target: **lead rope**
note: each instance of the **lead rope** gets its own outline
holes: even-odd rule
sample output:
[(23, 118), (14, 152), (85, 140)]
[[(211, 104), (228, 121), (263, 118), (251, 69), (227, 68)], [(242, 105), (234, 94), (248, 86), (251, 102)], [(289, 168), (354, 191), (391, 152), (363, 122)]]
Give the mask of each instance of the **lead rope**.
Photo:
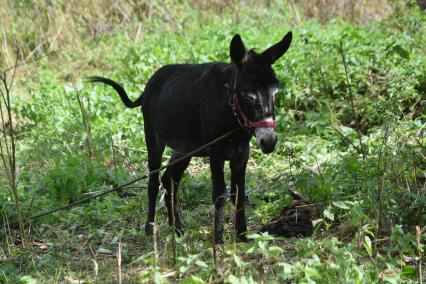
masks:
[[(25, 218), (22, 221), (26, 222), (40, 218), (54, 213), (60, 211), (69, 209), (78, 205), (86, 203), (91, 200), (109, 194), (109, 193), (121, 190), (126, 190), (128, 186), (133, 184), (141, 180), (148, 178), (150, 175), (158, 173), (167, 168), (176, 164), (189, 157), (194, 155), (198, 152), (218, 142), (223, 139), (228, 137), (240, 130), (242, 128), (237, 128), (222, 135), (208, 143), (190, 152), (168, 164), (150, 172), (142, 176), (132, 180), (126, 183), (113, 188), (91, 196), (77, 201), (62, 207), (59, 207), (42, 213)], [(9, 223), (10, 226), (18, 224), (18, 220), (13, 222)], [(3, 226), (4, 224), (0, 225)]]
[(237, 92), (238, 92), (237, 88), (238, 68), (239, 67), (235, 66), (235, 70), (232, 74), (231, 77), (230, 87), (228, 87), (229, 93), (230, 91), (229, 98), (229, 104), (232, 108), (233, 113), (239, 125), (243, 128), (247, 128), (246, 124), (241, 122), (240, 116), (237, 111), (237, 107), (239, 111), (239, 109), (237, 100)]

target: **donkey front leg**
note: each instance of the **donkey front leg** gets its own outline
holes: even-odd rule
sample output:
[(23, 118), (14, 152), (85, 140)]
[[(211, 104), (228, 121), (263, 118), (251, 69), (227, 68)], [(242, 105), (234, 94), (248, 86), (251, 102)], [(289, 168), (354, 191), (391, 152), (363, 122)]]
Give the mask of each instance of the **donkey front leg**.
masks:
[(247, 232), (247, 228), (245, 214), (245, 175), (246, 167), (249, 155), (249, 147), (248, 147), (233, 157), (230, 162), (231, 174), (231, 195), (233, 203), (236, 207), (236, 228), (238, 239), (241, 241), (247, 241), (245, 234)]
[(214, 243), (222, 243), (223, 227), (223, 211), (226, 200), (226, 187), (224, 179), (224, 158), (217, 156), (210, 156), (210, 164), (213, 186), (213, 190), (212, 197), (214, 205), (215, 210), (214, 219)]

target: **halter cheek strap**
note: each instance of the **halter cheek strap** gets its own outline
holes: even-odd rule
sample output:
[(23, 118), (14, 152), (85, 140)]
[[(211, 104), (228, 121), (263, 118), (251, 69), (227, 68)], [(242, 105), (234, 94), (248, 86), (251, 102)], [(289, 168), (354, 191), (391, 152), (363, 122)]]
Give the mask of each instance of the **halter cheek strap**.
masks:
[(236, 91), (232, 96), (232, 101), (231, 106), (232, 104), (233, 108), (237, 110), (239, 114), (243, 121), (243, 124), (239, 119), (236, 111), (234, 111), (234, 113), (241, 125), (246, 128), (250, 128), (269, 127), (274, 127), (278, 124), (273, 120), (261, 121), (250, 121), (246, 116), (240, 106), (238, 102), (238, 99)]
[[(232, 85), (230, 101), (229, 102), (233, 109), (233, 112), (236, 118), (240, 125), (246, 128), (272, 127), (274, 127), (278, 124), (273, 120), (259, 121), (250, 121), (244, 113), (238, 101), (238, 99), (237, 80), (238, 72), (237, 67), (234, 72), (231, 79)], [(240, 120), (240, 116), (241, 117), (243, 121)]]

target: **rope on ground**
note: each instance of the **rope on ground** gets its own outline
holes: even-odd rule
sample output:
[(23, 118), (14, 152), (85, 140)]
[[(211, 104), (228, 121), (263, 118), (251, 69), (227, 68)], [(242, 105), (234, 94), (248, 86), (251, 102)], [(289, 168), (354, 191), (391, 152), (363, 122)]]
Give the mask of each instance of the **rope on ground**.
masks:
[[(60, 211), (69, 209), (78, 205), (86, 203), (91, 200), (109, 194), (109, 193), (127, 189), (128, 186), (133, 184), (141, 180), (148, 178), (150, 175), (158, 173), (165, 169), (178, 163), (185, 159), (194, 155), (200, 151), (235, 133), (242, 128), (237, 128), (222, 135), (208, 143), (190, 152), (168, 164), (150, 172), (140, 177), (134, 179), (126, 183), (113, 188), (91, 196), (77, 201), (69, 204), (65, 206), (56, 208), (39, 214), (28, 217), (23, 219), (24, 222), (26, 222), (40, 218)], [(18, 220), (13, 222), (9, 223), (10, 226), (18, 224)]]

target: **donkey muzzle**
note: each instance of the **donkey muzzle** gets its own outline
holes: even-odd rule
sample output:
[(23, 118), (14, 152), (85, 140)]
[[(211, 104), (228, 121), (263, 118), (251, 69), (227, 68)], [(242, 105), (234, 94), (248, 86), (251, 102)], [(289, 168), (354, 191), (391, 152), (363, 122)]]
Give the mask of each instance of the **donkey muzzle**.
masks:
[(274, 128), (270, 127), (260, 127), (255, 129), (255, 131), (256, 141), (258, 145), (262, 152), (266, 154), (274, 151), (277, 140), (277, 136), (274, 130)]

